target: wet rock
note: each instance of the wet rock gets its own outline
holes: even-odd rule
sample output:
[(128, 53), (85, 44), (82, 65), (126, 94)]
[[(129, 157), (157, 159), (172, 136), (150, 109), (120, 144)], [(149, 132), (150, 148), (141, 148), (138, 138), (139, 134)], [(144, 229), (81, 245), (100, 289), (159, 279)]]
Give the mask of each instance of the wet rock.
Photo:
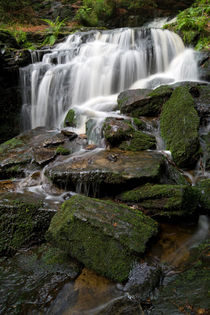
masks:
[(149, 149), (154, 149), (156, 146), (156, 141), (154, 136), (147, 134), (137, 130), (132, 126), (132, 122), (128, 120), (119, 119), (115, 118), (107, 118), (104, 123), (103, 128), (103, 133), (106, 141), (110, 146), (114, 147), (114, 146), (118, 147), (123, 150), (139, 151)]
[(68, 137), (70, 139), (68, 140), (72, 140), (76, 138), (77, 138), (78, 135), (74, 132), (64, 129), (62, 129), (61, 132), (63, 135)]
[[(51, 179), (53, 183), (60, 187), (64, 187), (74, 191), (78, 191), (90, 196), (103, 195), (115, 195), (120, 191), (134, 187), (146, 182), (159, 182), (166, 164), (163, 156), (157, 152), (147, 151), (135, 152), (113, 149), (111, 150), (105, 150), (91, 151), (79, 156), (66, 159), (65, 157), (60, 157), (58, 161), (47, 166), (45, 170), (45, 175)], [(116, 156), (116, 158), (110, 160), (110, 156)]]
[(60, 133), (56, 131), (48, 131), (44, 128), (39, 127), (35, 129), (25, 132), (10, 140), (0, 145), (0, 178), (3, 179), (13, 177), (20, 177), (24, 176), (25, 169), (29, 166), (32, 161), (36, 162), (39, 165), (43, 165), (48, 163), (54, 159), (57, 153), (56, 151), (58, 146), (62, 143), (68, 147), (69, 145), (69, 138)]
[(135, 298), (139, 301), (144, 301), (148, 298), (155, 288), (159, 286), (162, 276), (162, 271), (160, 267), (154, 265), (154, 266), (149, 265), (145, 262), (140, 264), (141, 263), (136, 264), (129, 274), (129, 278), (128, 282), (124, 286), (123, 290), (127, 292), (131, 295), (136, 297)]
[(57, 212), (52, 220), (46, 235), (47, 239), (55, 246), (62, 248), (73, 257), (77, 259), (87, 267), (108, 278), (119, 281), (124, 281), (128, 276), (133, 264), (136, 259), (135, 255), (143, 253), (146, 247), (146, 244), (151, 237), (157, 233), (157, 223), (153, 220), (142, 213), (121, 205), (108, 201), (93, 199), (79, 195), (75, 195), (63, 204), (61, 210)]
[(43, 165), (48, 163), (54, 159), (56, 155), (56, 150), (51, 148), (49, 148), (37, 147), (33, 149), (33, 154), (35, 162), (39, 164), (39, 165)]
[(125, 91), (119, 94), (118, 98), (118, 102), (121, 113), (126, 114), (130, 116), (139, 118), (141, 116), (149, 116), (153, 117), (158, 115), (160, 112), (163, 104), (168, 100), (172, 93), (173, 89), (167, 86), (161, 86), (153, 91), (151, 90), (143, 89), (135, 90), (131, 90)]
[(163, 105), (163, 109), (161, 114), (160, 121), (161, 134), (166, 144), (167, 149), (171, 151), (174, 162), (180, 167), (187, 168), (194, 166), (199, 157), (199, 134), (198, 136), (199, 119), (198, 115), (194, 107), (195, 105), (193, 98), (189, 92), (187, 87), (181, 86), (175, 89), (170, 99)]
[(200, 79), (206, 81), (210, 82), (210, 53), (208, 52), (200, 52), (198, 57), (199, 75)]
[(199, 181), (196, 186), (199, 189), (200, 193), (200, 205), (202, 209), (205, 213), (209, 214), (210, 210), (210, 179), (204, 179), (200, 181)]
[(31, 193), (23, 194), (15, 193), (14, 192), (10, 193), (0, 194), (0, 255), (5, 254), (10, 254), (14, 252), (21, 247), (42, 242), (44, 239), (44, 235), (47, 229), (54, 214), (54, 212), (43, 209), (43, 202), (38, 195), (37, 197)]
[(170, 218), (175, 217), (183, 216), (188, 217), (192, 216), (196, 211), (198, 207), (199, 202), (200, 194), (197, 190), (189, 186), (181, 185), (154, 185), (149, 184), (130, 191), (125, 192), (118, 196), (118, 200), (125, 202), (129, 204), (138, 204), (141, 209), (144, 209), (147, 214)]
[(64, 143), (66, 139), (65, 135), (63, 133), (60, 133), (56, 134), (52, 134), (52, 137), (49, 133), (48, 139), (47, 137), (43, 142), (43, 147), (56, 146), (57, 146)]
[(118, 297), (108, 303), (100, 310), (93, 313), (95, 315), (114, 315), (112, 314), (118, 315), (122, 314), (131, 315), (144, 315), (144, 313), (140, 304), (139, 301), (132, 297), (128, 295), (123, 295), (125, 296)]
[(208, 290), (210, 281), (208, 265), (204, 258), (207, 257), (209, 252), (209, 239), (202, 244), (192, 250), (190, 257), (187, 262), (185, 270), (179, 274), (174, 276), (168, 277), (167, 281), (167, 285), (162, 287), (160, 290), (158, 298), (151, 300), (153, 306), (151, 310), (150, 309), (150, 314), (154, 315), (171, 314), (181, 314), (185, 313), (196, 314), (208, 314), (210, 307), (210, 302), (208, 294)]
[[(81, 265), (73, 260), (62, 251), (52, 247), (47, 244), (45, 244), (39, 247), (34, 247), (30, 250), (19, 252), (12, 258), (2, 259), (0, 262), (0, 276), (1, 288), (5, 292), (0, 297), (1, 311), (4, 314), (21, 314), (25, 313), (29, 314), (46, 313), (48, 307), (53, 301), (60, 289), (67, 281), (71, 281), (77, 277), (81, 270)], [(76, 299), (78, 294), (74, 291), (72, 281), (71, 284), (71, 289)]]

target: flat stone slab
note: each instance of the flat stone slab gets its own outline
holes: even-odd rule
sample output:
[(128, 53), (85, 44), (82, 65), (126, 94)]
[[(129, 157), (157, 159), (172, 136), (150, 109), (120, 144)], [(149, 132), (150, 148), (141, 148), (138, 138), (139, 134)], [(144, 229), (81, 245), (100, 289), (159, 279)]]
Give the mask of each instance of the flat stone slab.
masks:
[(120, 205), (116, 203), (87, 197), (80, 195), (75, 195), (63, 204), (61, 210), (57, 212), (52, 220), (47, 233), (47, 238), (53, 245), (63, 249), (73, 257), (77, 259), (87, 267), (92, 269), (98, 273), (112, 279), (119, 281), (123, 281), (128, 278), (129, 273), (136, 258), (136, 254), (140, 254), (144, 253), (148, 240), (157, 233), (157, 223), (152, 219), (146, 216), (142, 212), (130, 208), (124, 205)]
[(47, 167), (44, 174), (51, 179), (54, 183), (60, 187), (64, 187), (74, 191), (81, 192), (89, 196), (117, 194), (120, 191), (134, 187), (147, 182), (158, 182), (161, 177), (162, 171), (165, 165), (165, 158), (160, 154), (153, 151), (143, 151), (137, 152), (127, 151), (123, 151), (116, 149), (110, 150), (97, 150), (72, 158), (61, 157)]

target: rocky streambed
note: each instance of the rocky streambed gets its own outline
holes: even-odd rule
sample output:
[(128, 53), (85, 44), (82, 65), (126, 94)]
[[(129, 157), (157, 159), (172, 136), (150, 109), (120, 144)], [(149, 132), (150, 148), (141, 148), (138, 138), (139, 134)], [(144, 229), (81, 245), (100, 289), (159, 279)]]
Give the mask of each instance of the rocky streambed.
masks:
[[(106, 118), (101, 129), (101, 134), (105, 142), (105, 147), (92, 145), (89, 137), (88, 127), (90, 123), (86, 124), (86, 134), (77, 134), (67, 127), (62, 130), (47, 130), (41, 127), (27, 131), (0, 145), (0, 253), (2, 257), (0, 263), (1, 294), (0, 303), (2, 314), (190, 314), (205, 314), (209, 312), (208, 288), (209, 284), (208, 217), (210, 206), (210, 178), (209, 87), (207, 83), (183, 82), (178, 84), (160, 87), (154, 90), (129, 90), (121, 93), (118, 97), (118, 109), (123, 116), (116, 116)], [(174, 255), (181, 257), (177, 267), (173, 265)], [(177, 235), (181, 235), (182, 243), (176, 240)], [(170, 253), (164, 256), (167, 249)]]

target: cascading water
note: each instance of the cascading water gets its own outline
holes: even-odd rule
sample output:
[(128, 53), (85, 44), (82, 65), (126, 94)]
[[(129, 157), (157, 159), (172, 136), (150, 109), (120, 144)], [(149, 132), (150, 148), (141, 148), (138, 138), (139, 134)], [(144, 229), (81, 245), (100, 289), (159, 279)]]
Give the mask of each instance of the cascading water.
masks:
[[(104, 117), (110, 116), (110, 112), (116, 108), (117, 93), (129, 88), (134, 84), (134, 87), (147, 87), (152, 88), (159, 85), (180, 80), (197, 80), (197, 70), (192, 49), (186, 50), (182, 41), (179, 36), (167, 30), (155, 29), (131, 29), (127, 28), (101, 32), (95, 31), (70, 35), (64, 43), (59, 44), (50, 52), (44, 54), (41, 62), (37, 62), (21, 70), (23, 98), (23, 120), (25, 129), (43, 126), (50, 128), (62, 127), (65, 115), (70, 108), (74, 108), (78, 116), (78, 127), (77, 132), (85, 133), (85, 122), (91, 118), (101, 121)], [(117, 115), (115, 111), (112, 115)]]

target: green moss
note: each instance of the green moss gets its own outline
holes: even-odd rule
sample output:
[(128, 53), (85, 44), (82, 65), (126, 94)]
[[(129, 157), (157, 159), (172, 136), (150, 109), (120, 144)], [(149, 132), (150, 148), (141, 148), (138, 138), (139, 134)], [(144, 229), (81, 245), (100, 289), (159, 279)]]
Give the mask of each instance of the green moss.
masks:
[(133, 118), (133, 122), (135, 126), (136, 126), (138, 130), (142, 130), (146, 129), (146, 123), (143, 121), (137, 118)]
[(171, 96), (173, 89), (171, 87), (167, 86), (161, 86), (155, 89), (150, 93), (147, 95), (151, 97), (166, 96)]
[(21, 146), (25, 143), (23, 141), (17, 138), (13, 138), (1, 144), (0, 145), (0, 154), (1, 154), (7, 151), (8, 150), (14, 149), (15, 148), (19, 146)]
[(138, 151), (150, 149), (155, 149), (156, 147), (156, 141), (154, 136), (147, 134), (144, 133), (140, 131), (136, 131), (132, 133), (132, 137), (130, 140), (124, 141), (119, 145), (119, 148), (122, 150), (134, 151)]
[(183, 167), (191, 167), (197, 160), (199, 156), (199, 142), (198, 137), (199, 118), (197, 113), (194, 107), (194, 101), (186, 86), (176, 87), (170, 99), (164, 104), (160, 119), (161, 134), (166, 144), (167, 149), (171, 151), (173, 159), (178, 166)]
[(56, 154), (65, 155), (69, 155), (71, 152), (69, 149), (65, 148), (62, 146), (58, 146), (56, 150)]
[(186, 185), (155, 185), (148, 184), (136, 189), (122, 193), (118, 198), (121, 201), (129, 203), (138, 203), (142, 208), (146, 209), (155, 214), (167, 216), (171, 217), (175, 215), (192, 215), (197, 210), (200, 194), (198, 190)]
[(75, 111), (72, 109), (70, 109), (67, 114), (64, 121), (64, 127), (76, 127), (76, 120)]
[(52, 221), (49, 229), (47, 233), (47, 239), (60, 248), (64, 248), (71, 256), (76, 258), (88, 267), (109, 278), (119, 281), (123, 281), (127, 279), (130, 270), (136, 259), (135, 254), (137, 251), (139, 253), (145, 251), (145, 245), (148, 239), (152, 234), (157, 232), (156, 224), (152, 219), (148, 218), (138, 211), (133, 211), (129, 208), (125, 206), (121, 206), (112, 202), (89, 198), (82, 196), (74, 196), (63, 204), (61, 210), (55, 216)]
[(25, 201), (20, 197), (15, 201), (14, 196), (8, 194), (4, 196), (5, 199), (1, 200), (0, 207), (0, 254), (5, 254), (12, 253), (23, 246), (28, 245), (31, 241), (36, 242), (43, 240), (44, 232), (48, 226), (51, 218), (51, 214), (46, 211), (38, 211), (42, 204), (41, 202)]

